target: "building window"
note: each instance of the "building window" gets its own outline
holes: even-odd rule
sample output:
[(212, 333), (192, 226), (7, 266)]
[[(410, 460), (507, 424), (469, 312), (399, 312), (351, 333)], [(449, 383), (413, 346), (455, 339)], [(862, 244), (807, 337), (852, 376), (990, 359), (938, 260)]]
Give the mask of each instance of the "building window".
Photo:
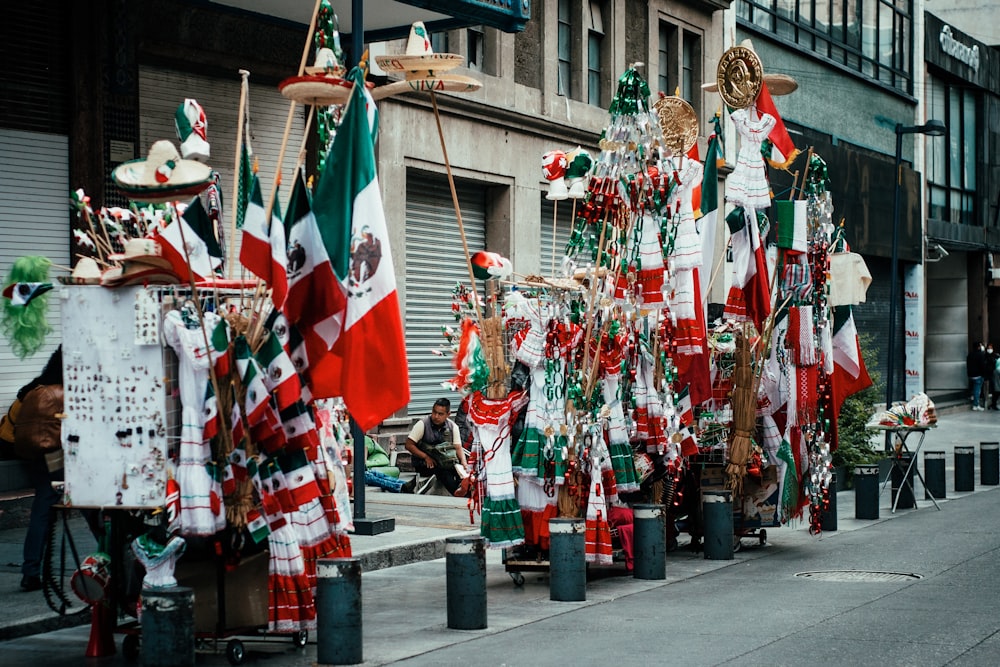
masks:
[(668, 95), (677, 94), (691, 104), (697, 114), (701, 116), (701, 88), (703, 76), (702, 34), (685, 24), (676, 24), (662, 18), (659, 22), (659, 42), (657, 46), (658, 66), (657, 79), (658, 91)]
[(592, 1), (589, 5), (587, 76), (587, 98), (590, 105), (601, 106), (602, 60), (602, 45), (604, 34), (604, 24), (600, 3)]
[(468, 46), (467, 65), (471, 70), (478, 71), (483, 71), (483, 64), (485, 48), (485, 35), (481, 28), (469, 28), (467, 32)]
[(701, 59), (701, 42), (699, 36), (691, 32), (685, 32), (683, 40), (682, 59), (681, 94), (684, 99), (693, 104), (695, 99), (701, 97), (695, 93), (700, 91), (701, 81), (700, 71)]
[(677, 84), (671, 85), (672, 81), (676, 82), (676, 76), (673, 72), (671, 55), (675, 50), (677, 27), (665, 21), (659, 21), (658, 55), (658, 91), (670, 95)]
[(430, 34), (431, 47), (435, 53), (449, 53), (448, 44), (448, 34), (445, 30), (441, 32), (434, 32)]
[(782, 40), (894, 89), (912, 93), (912, 30), (913, 0), (737, 0), (737, 22), (746, 27), (773, 34)]
[(572, 89), (572, 70), (573, 66), (572, 51), (572, 37), (571, 4), (570, 0), (558, 0), (558, 29), (557, 33), (558, 45), (558, 84), (557, 94), (570, 97)]
[(928, 216), (933, 219), (969, 225), (977, 225), (976, 209), (977, 113), (977, 102), (975, 93), (966, 87), (951, 85), (938, 78), (931, 77), (929, 86), (928, 117), (940, 119), (947, 123), (946, 141), (926, 140), (927, 154), (926, 167), (928, 183)]

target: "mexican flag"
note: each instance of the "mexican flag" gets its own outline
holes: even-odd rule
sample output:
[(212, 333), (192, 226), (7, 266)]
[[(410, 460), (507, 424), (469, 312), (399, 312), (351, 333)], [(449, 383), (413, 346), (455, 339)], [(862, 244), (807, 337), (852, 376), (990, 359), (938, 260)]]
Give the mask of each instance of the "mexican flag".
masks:
[(795, 159), (799, 153), (794, 144), (782, 119), (775, 106), (766, 84), (764, 82), (756, 101), (757, 112), (770, 114), (775, 120), (775, 124), (769, 134), (766, 142), (769, 146), (770, 151), (764, 151), (764, 156), (773, 167), (780, 169), (787, 169)]
[(725, 306), (724, 316), (735, 321), (753, 321), (759, 333), (764, 331), (764, 323), (770, 313), (771, 303), (767, 271), (767, 265), (756, 216), (752, 216), (744, 209), (740, 207), (733, 210), (725, 219), (730, 230), (733, 259), (733, 269), (732, 282)]
[[(313, 207), (321, 201), (311, 202), (301, 170), (296, 176), (286, 217), (289, 222), (287, 264), (288, 292), (283, 308), (288, 323), (297, 327), (308, 343), (310, 360), (319, 358), (331, 348), (339, 336), (346, 307), (346, 296), (331, 261), (330, 246), (320, 229), (318, 218)], [(325, 397), (312, 392), (313, 397)]]
[(301, 393), (300, 389), (301, 385), (291, 360), (275, 334), (269, 332), (262, 343), (256, 354), (256, 358), (265, 372), (263, 378), (264, 385), (273, 395), (279, 411), (293, 405), (300, 399)]
[(839, 415), (840, 409), (846, 398), (870, 386), (872, 382), (867, 372), (861, 352), (858, 336), (851, 306), (841, 306), (833, 308), (833, 353), (834, 371), (831, 377), (832, 388), (831, 397), (834, 423)]
[(287, 294), (286, 257), (286, 246), (285, 231), (276, 199), (269, 224), (266, 219), (265, 206), (258, 177), (254, 173), (250, 187), (250, 192), (242, 229), (242, 243), (240, 251), (240, 262), (248, 270), (263, 280), (272, 288), (272, 301), (276, 308), (280, 308)]
[(717, 113), (714, 119), (714, 129), (709, 138), (701, 187), (700, 218), (697, 224), (702, 244), (702, 255), (704, 259), (703, 271), (699, 273), (703, 309), (707, 307), (709, 297), (708, 290), (714, 262), (717, 231), (719, 217), (718, 208), (718, 168), (725, 164), (722, 141), (722, 132), (720, 118)]
[(216, 269), (222, 265), (222, 251), (214, 235), (212, 223), (200, 199), (196, 196), (188, 205), (183, 214), (172, 221), (159, 233), (163, 255), (170, 261), (175, 273), (185, 280), (189, 275), (189, 267), (197, 282), (213, 277)]
[(355, 83), (346, 111), (316, 188), (313, 206), (323, 243), (346, 301), (339, 332), (330, 353), (315, 361), (311, 350), (309, 355), (312, 398), (342, 396), (350, 414), (365, 432), (407, 404), (409, 400), (409, 383), (402, 325), (388, 234), (377, 175), (373, 142), (374, 102), (365, 90), (360, 72), (355, 69), (350, 76)]

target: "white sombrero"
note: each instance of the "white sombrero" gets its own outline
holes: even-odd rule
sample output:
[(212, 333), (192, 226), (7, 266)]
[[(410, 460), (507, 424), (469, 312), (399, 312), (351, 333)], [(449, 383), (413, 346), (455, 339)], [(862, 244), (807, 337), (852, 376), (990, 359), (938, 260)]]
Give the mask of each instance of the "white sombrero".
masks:
[(442, 53), (434, 53), (431, 44), (429, 35), (422, 21), (412, 23), (405, 54), (389, 56), (376, 56), (375, 61), (381, 69), (387, 72), (405, 72), (440, 71), (452, 69), (464, 63), (464, 57), (458, 54)]
[(408, 72), (406, 79), (393, 82), (374, 88), (371, 93), (374, 100), (379, 100), (389, 96), (409, 92), (472, 92), (481, 88), (481, 82), (469, 76), (445, 73), (436, 76), (434, 72)]
[(283, 96), (300, 104), (318, 106), (342, 105), (347, 103), (353, 86), (352, 82), (344, 78), (345, 69), (339, 62), (331, 48), (318, 49), (314, 65), (305, 69), (305, 74), (288, 78), (281, 82), (278, 87)]
[(130, 238), (124, 244), (124, 252), (109, 255), (108, 259), (112, 261), (141, 264), (147, 267), (155, 267), (167, 269), (172, 269), (172, 264), (162, 253), (162, 248), (160, 242), (151, 238)]
[(197, 161), (182, 159), (176, 147), (169, 140), (159, 140), (152, 145), (146, 158), (126, 162), (113, 169), (112, 179), (120, 190), (131, 199), (144, 202), (159, 203), (177, 200), (196, 195), (205, 189), (212, 181), (212, 171), (210, 167)]

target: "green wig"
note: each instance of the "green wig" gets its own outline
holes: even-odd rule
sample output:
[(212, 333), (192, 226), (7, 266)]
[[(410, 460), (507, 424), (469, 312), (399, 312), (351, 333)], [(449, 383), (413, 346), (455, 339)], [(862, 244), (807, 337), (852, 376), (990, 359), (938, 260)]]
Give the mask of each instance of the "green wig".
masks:
[[(36, 353), (45, 343), (45, 338), (52, 330), (46, 319), (48, 304), (48, 294), (44, 294), (33, 299), (26, 305), (13, 305), (9, 299), (3, 299), (3, 310), (0, 319), (0, 329), (10, 342), (13, 352), (18, 358), (23, 359)], [(48, 282), (49, 267), (53, 264), (50, 260), (41, 256), (24, 256), (14, 262), (4, 282), (4, 288), (15, 283)]]

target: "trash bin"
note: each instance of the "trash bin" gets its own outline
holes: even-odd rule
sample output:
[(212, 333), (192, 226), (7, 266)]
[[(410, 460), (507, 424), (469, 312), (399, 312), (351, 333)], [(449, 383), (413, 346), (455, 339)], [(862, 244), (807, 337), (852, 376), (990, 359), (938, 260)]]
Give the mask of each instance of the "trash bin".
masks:
[[(915, 499), (913, 491), (914, 477), (914, 472), (911, 466), (913, 453), (903, 452), (896, 455), (891, 473), (891, 490), (892, 508), (897, 509), (907, 509), (915, 507)], [(904, 482), (904, 475), (908, 469), (910, 474), (907, 474)]]
[(980, 470), (981, 476), (980, 481), (981, 485), (988, 486), (1000, 485), (1000, 443), (996, 442), (980, 442)]
[(879, 492), (880, 468), (879, 464), (855, 465), (853, 482), (855, 491), (855, 518), (865, 520), (879, 520)]
[(944, 499), (946, 496), (946, 482), (945, 451), (926, 451), (924, 458), (925, 499)]
[(964, 492), (970, 492), (974, 491), (974, 475), (975, 451), (973, 446), (955, 446), (954, 451), (955, 479), (955, 491), (959, 493)]

